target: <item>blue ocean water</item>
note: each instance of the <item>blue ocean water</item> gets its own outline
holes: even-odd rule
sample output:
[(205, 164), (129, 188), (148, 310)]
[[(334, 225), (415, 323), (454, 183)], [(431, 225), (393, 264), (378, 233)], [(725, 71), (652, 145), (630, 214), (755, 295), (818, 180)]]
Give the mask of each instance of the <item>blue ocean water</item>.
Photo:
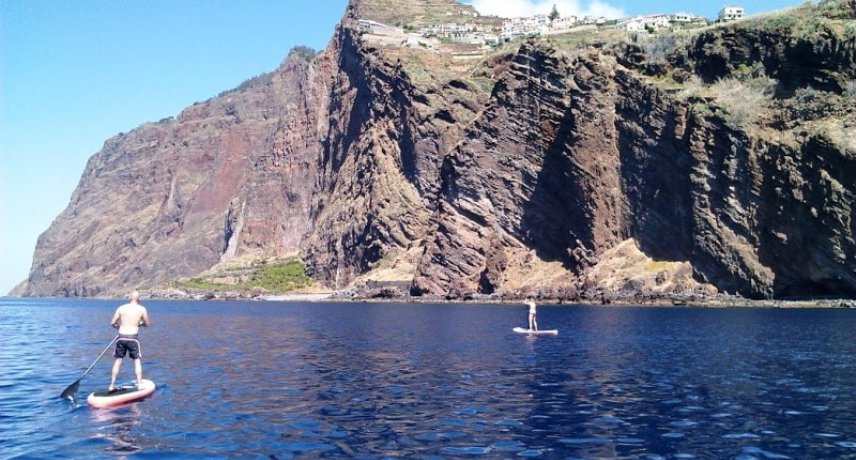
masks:
[[(111, 410), (92, 410), (84, 404), (85, 394), (108, 385), (111, 357), (105, 357), (82, 382), (77, 405), (58, 398), (63, 389), (78, 378), (115, 334), (108, 324), (117, 301), (2, 298), (0, 302), (0, 458), (446, 458), (821, 459), (856, 458), (856, 310), (713, 309), (622, 307), (541, 306), (538, 318), (541, 327), (561, 330), (557, 337), (528, 337), (511, 332), (513, 326), (526, 325), (525, 306), (338, 303), (214, 302), (147, 301), (153, 326), (142, 332), (144, 374), (160, 386), (150, 399)], [(132, 364), (124, 363), (119, 381), (132, 380)]]

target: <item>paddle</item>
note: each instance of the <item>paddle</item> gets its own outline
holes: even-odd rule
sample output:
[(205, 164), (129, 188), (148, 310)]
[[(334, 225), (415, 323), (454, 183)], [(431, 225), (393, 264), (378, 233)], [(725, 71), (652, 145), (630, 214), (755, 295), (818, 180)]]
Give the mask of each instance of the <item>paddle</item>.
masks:
[(83, 374), (80, 378), (70, 385), (61, 393), (60, 397), (63, 399), (68, 399), (73, 401), (78, 390), (81, 381), (90, 371), (101, 358), (118, 338), (120, 336), (115, 336), (111, 341), (105, 349), (99, 355), (96, 359)]

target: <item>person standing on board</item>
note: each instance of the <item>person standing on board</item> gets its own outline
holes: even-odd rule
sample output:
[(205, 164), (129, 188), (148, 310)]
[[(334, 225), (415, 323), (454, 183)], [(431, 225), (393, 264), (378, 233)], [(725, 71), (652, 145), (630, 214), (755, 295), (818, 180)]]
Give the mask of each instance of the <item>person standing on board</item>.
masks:
[(112, 368), (111, 379), (108, 391), (116, 390), (115, 382), (126, 352), (134, 362), (136, 382), (139, 387), (142, 380), (141, 349), (138, 336), (140, 326), (150, 327), (150, 322), (146, 308), (139, 303), (139, 294), (135, 289), (129, 296), (131, 301), (118, 307), (111, 320), (111, 325), (118, 329), (119, 336), (116, 342), (114, 353), (115, 360)]
[(526, 302), (529, 307), (528, 322), (529, 330), (538, 330), (536, 318), (536, 305), (531, 299)]

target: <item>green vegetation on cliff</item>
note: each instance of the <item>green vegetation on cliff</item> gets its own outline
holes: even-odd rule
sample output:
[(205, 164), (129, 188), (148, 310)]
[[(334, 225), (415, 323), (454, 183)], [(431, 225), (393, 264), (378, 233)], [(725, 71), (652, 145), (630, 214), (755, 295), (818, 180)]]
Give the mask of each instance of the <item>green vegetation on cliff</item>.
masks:
[(304, 267), (301, 261), (296, 259), (292, 259), (282, 263), (275, 263), (269, 264), (264, 261), (260, 261), (255, 272), (249, 281), (252, 287), (260, 287), (270, 291), (285, 292), (294, 290), (308, 285), (312, 281), (304, 272)]
[(208, 291), (249, 291), (262, 289), (271, 293), (284, 293), (304, 288), (310, 285), (313, 280), (305, 274), (303, 263), (298, 259), (293, 259), (268, 261), (264, 260), (254, 262), (248, 267), (239, 267), (212, 272), (188, 279), (175, 282), (173, 286), (182, 289), (196, 289)]

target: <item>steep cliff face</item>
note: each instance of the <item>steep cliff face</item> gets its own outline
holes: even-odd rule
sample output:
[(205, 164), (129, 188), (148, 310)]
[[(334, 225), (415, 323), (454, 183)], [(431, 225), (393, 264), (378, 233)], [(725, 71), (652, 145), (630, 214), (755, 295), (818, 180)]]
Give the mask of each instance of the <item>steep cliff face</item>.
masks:
[(812, 19), (800, 22), (786, 15), (715, 28), (696, 35), (625, 37), (619, 42), (569, 48), (560, 40), (536, 40), (487, 51), (473, 46), (422, 42), (408, 47), (408, 32), (386, 28), (380, 33), (362, 30), (357, 20), (395, 21), (409, 27), (451, 13), (469, 15), (470, 9), (446, 0), (413, 0), (394, 12), (381, 0), (353, 1), (328, 48), (309, 63), (292, 55), (278, 70), (183, 112), (178, 118), (148, 125), (112, 139), (90, 161), (69, 206), (39, 240), (27, 295), (96, 295), (196, 274), (221, 262), (248, 255), (265, 258), (299, 252), (310, 275), (334, 288), (373, 280), (412, 284), (413, 295), (536, 291), (561, 297), (607, 292), (736, 292), (749, 296), (856, 296), (856, 140), (856, 43), (850, 3), (829, 1), (799, 9)]
[[(427, 230), (428, 220), (435, 208), (438, 189), (437, 177), (441, 161), (448, 149), (459, 141), (465, 127), (481, 108), (483, 97), (469, 88), (466, 82), (454, 79), (412, 78), (401, 59), (433, 58), (432, 54), (419, 49), (402, 51), (396, 47), (377, 47), (370, 37), (363, 37), (355, 28), (356, 13), (351, 12), (337, 33), (332, 46), (337, 50), (337, 71), (333, 77), (329, 109), (329, 131), (325, 133), (311, 217), (313, 224), (303, 246), (308, 271), (331, 286), (340, 289), (361, 274), (381, 268), (384, 261), (393, 262), (412, 253)], [(412, 3), (428, 10), (454, 2)], [(398, 275), (408, 281), (413, 275), (411, 267)], [(424, 65), (418, 71), (431, 70)]]
[(465, 139), (445, 160), (441, 174), (442, 194), (431, 237), (414, 283), (414, 290), (419, 293), (442, 293), (451, 285), (459, 289), (491, 293), (501, 288), (503, 265), (508, 263), (507, 251), (513, 248), (531, 248), (540, 260), (559, 261), (568, 270), (579, 271), (585, 264), (577, 255), (580, 250), (611, 246), (623, 238), (623, 214), (614, 139), (608, 134), (601, 136), (600, 126), (614, 123), (611, 109), (614, 86), (609, 74), (611, 69), (596, 58), (573, 70), (566, 59), (525, 46), (515, 57), (507, 73), (494, 89), (490, 104), (468, 131)]
[(415, 146), (420, 140), (413, 113), (410, 89), (396, 67), (359, 48), (353, 30), (344, 28), (337, 33), (338, 63), (330, 99), (330, 123), (324, 138), (316, 192), (311, 213), (314, 226), (305, 246), (310, 272), (334, 285), (343, 286), (355, 276), (372, 268), (374, 263), (391, 253), (405, 248), (423, 232), (428, 212), (419, 195), (432, 186), (426, 179), (434, 169), (432, 155), (418, 155)]
[[(757, 297), (856, 295), (853, 189), (856, 170), (854, 107), (854, 39), (833, 34), (822, 23), (817, 32), (730, 28), (704, 33), (684, 47), (676, 46), (665, 58), (653, 58), (632, 45), (612, 53), (584, 53), (571, 60), (557, 57), (550, 47), (522, 47), (509, 73), (499, 82), (487, 109), (444, 163), (441, 180), (444, 191), (414, 284), (414, 293), (442, 294), (450, 290), (491, 293), (509, 284), (503, 275), (514, 258), (533, 258), (519, 248), (531, 249), (540, 261), (558, 261), (577, 276), (558, 281), (578, 292), (590, 281), (604, 278), (602, 269), (592, 269), (622, 240), (633, 240), (646, 255), (661, 261), (690, 262), (695, 280), (708, 283), (723, 291)], [(750, 108), (752, 113), (741, 119), (743, 101), (722, 101), (704, 81), (744, 85), (734, 76), (752, 67), (776, 87)], [(696, 91), (661, 81), (674, 75), (676, 79), (698, 78)], [(528, 287), (555, 287), (556, 279), (531, 280)], [(693, 287), (692, 282), (670, 282), (676, 292)]]
[(656, 89), (640, 87), (627, 73), (622, 73), (624, 100), (618, 108), (617, 138), (626, 197), (631, 213), (631, 232), (644, 252), (658, 259), (690, 261), (700, 279), (714, 283), (721, 290), (759, 297), (770, 296), (853, 294), (856, 281), (854, 275), (853, 189), (854, 177), (854, 152), (820, 135), (803, 135), (764, 128), (749, 131), (732, 128), (721, 116), (672, 99)]
[[(617, 127), (623, 174), (633, 215), (634, 234), (644, 252), (658, 258), (688, 260), (700, 279), (714, 283), (719, 289), (756, 297), (856, 295), (854, 231), (854, 184), (856, 169), (856, 102), (856, 40), (853, 33), (835, 33), (835, 15), (817, 16), (818, 11), (802, 6), (797, 17), (808, 17), (803, 25), (791, 17), (759, 19), (748, 25), (703, 33), (690, 45), (671, 54), (668, 64), (650, 65), (651, 59), (635, 60), (633, 51), (620, 57), (627, 70), (618, 73), (623, 92)], [(684, 70), (696, 73), (702, 81), (723, 82), (714, 92), (707, 91), (716, 84), (688, 91), (685, 86), (676, 90), (657, 81)], [(842, 2), (826, 2), (817, 9), (835, 8), (848, 18), (837, 25), (852, 23), (853, 12)], [(769, 94), (753, 102), (752, 82), (767, 81)]]
[(69, 205), (38, 241), (26, 294), (82, 296), (105, 294), (124, 287), (155, 283), (197, 273), (226, 258), (250, 251), (266, 257), (296, 251), (309, 225), (310, 194), (320, 145), (318, 134), (327, 120), (315, 110), (322, 102), (314, 100), (317, 68), (292, 55), (274, 72), (249, 81), (241, 88), (184, 110), (178, 117), (148, 124), (106, 141), (104, 148), (90, 159)]

